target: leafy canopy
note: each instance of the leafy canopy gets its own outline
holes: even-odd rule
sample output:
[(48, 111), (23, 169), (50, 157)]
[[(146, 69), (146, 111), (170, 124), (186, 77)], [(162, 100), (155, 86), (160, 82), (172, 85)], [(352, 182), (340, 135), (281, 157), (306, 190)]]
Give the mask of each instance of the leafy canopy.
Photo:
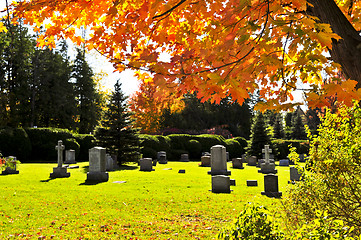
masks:
[[(197, 96), (204, 100), (211, 99), (217, 102), (229, 95), (241, 104), (256, 89), (260, 89), (260, 97), (268, 99), (268, 103), (259, 105), (259, 109), (272, 108), (288, 108), (293, 106), (286, 101), (293, 100), (292, 92), (300, 82), (307, 84), (311, 90), (307, 95), (312, 107), (328, 105), (326, 99), (337, 94), (337, 100), (351, 103), (352, 98), (360, 98), (361, 92), (354, 90), (357, 81), (339, 79), (336, 74), (340, 69), (340, 65), (331, 61), (325, 54), (332, 46), (332, 40), (336, 41), (341, 38), (333, 32), (328, 24), (321, 23), (314, 17), (307, 14), (308, 4), (306, 0), (291, 1), (287, 0), (230, 0), (225, 1), (207, 0), (203, 1), (189, 0), (137, 0), (133, 1), (117, 0), (51, 0), (31, 0), (21, 2), (13, 7), (13, 13), (18, 18), (23, 18), (25, 23), (35, 26), (35, 31), (41, 33), (41, 25), (46, 29), (38, 38), (39, 46), (49, 45), (54, 46), (54, 39), (68, 38), (78, 44), (85, 43), (86, 48), (96, 50), (111, 60), (117, 70), (121, 71), (127, 68), (136, 69), (142, 81), (149, 81), (170, 92), (180, 94), (188, 92), (197, 92)], [(353, 13), (347, 16), (350, 22), (357, 30), (361, 29), (360, 13), (361, 1), (336, 1), (341, 11)], [(77, 30), (84, 26), (89, 34), (86, 41)], [(323, 81), (321, 73), (330, 77), (327, 81)]]

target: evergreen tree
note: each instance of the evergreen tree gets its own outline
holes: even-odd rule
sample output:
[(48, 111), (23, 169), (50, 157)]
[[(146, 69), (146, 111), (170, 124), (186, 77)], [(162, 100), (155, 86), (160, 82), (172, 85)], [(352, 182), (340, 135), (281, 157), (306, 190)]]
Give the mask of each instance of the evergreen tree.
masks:
[(251, 130), (251, 136), (250, 145), (248, 148), (247, 154), (251, 156), (256, 156), (259, 160), (262, 156), (262, 148), (263, 150), (265, 145), (271, 145), (270, 137), (269, 136), (267, 132), (266, 126), (263, 115), (262, 113), (258, 113), (254, 118), (253, 124)]
[(304, 125), (302, 121), (301, 115), (297, 112), (292, 122), (291, 134), (291, 138), (294, 139), (298, 139), (302, 140), (307, 139), (307, 135), (305, 131)]
[(277, 139), (281, 139), (284, 138), (283, 120), (282, 115), (278, 113), (276, 116), (273, 127), (273, 137)]
[(140, 151), (138, 133), (138, 129), (132, 128), (133, 121), (131, 118), (131, 113), (128, 108), (127, 102), (127, 98), (121, 90), (121, 84), (118, 80), (114, 87), (114, 91), (111, 96), (105, 112), (101, 122), (102, 126), (96, 129), (96, 133), (95, 135), (100, 144), (106, 148), (112, 154), (118, 155), (116, 156), (120, 165), (125, 162), (138, 161), (140, 156)]
[(95, 127), (100, 119), (101, 115), (100, 94), (97, 92), (96, 85), (93, 78), (94, 76), (93, 72), (88, 63), (86, 62), (84, 50), (77, 49), (77, 54), (73, 69), (73, 77), (75, 81), (75, 86), (77, 105), (78, 125), (78, 129), (79, 133), (88, 133), (94, 130)]

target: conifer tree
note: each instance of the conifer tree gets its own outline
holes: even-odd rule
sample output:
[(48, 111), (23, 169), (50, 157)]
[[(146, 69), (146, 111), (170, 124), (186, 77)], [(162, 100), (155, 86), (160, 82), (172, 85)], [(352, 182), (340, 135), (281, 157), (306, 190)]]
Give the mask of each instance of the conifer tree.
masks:
[(133, 121), (131, 118), (132, 113), (129, 110), (127, 102), (127, 96), (125, 96), (121, 89), (121, 84), (118, 80), (114, 86), (114, 91), (111, 96), (102, 120), (101, 123), (101, 127), (96, 128), (96, 137), (100, 144), (107, 149), (109, 153), (117, 155), (118, 163), (121, 164), (125, 162), (138, 161), (140, 156), (140, 151), (138, 133), (138, 129), (132, 127)]
[(283, 121), (282, 115), (281, 114), (277, 114), (275, 120), (273, 127), (274, 131), (273, 132), (273, 137), (277, 139), (282, 139), (284, 136)]
[(302, 140), (307, 139), (307, 135), (305, 131), (304, 125), (302, 121), (301, 115), (297, 112), (294, 117), (292, 121), (291, 135), (292, 139), (298, 139)]
[(259, 113), (255, 116), (251, 130), (251, 142), (247, 152), (248, 155), (252, 156), (256, 156), (258, 159), (262, 157), (262, 149), (264, 149), (264, 146), (271, 143), (270, 138), (267, 132), (266, 125), (264, 121), (263, 113)]

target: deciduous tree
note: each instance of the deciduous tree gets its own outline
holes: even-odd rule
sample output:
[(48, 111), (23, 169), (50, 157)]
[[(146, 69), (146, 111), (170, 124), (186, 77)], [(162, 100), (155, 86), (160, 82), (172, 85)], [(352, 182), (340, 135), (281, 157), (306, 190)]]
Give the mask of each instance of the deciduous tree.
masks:
[[(360, 92), (353, 89), (361, 87), (361, 37), (358, 32), (361, 28), (361, 1), (307, 0), (290, 1), (286, 0), (230, 0), (226, 1), (160, 0), (137, 1), (112, 0), (74, 1), (56, 0), (31, 0), (20, 2), (12, 7), (12, 12), (18, 19), (23, 18), (25, 23), (34, 26), (37, 32), (43, 24), (47, 31), (38, 38), (39, 46), (54, 45), (54, 39), (68, 38), (79, 44), (84, 43), (89, 50), (94, 48), (109, 59), (119, 71), (129, 68), (137, 70), (144, 70), (149, 74), (142, 74), (143, 80), (150, 76), (153, 83), (170, 92), (197, 92), (197, 96), (205, 101), (210, 98), (218, 102), (227, 95), (241, 103), (260, 87), (260, 96), (268, 100), (265, 104), (259, 103), (259, 108), (288, 108), (294, 105), (287, 100), (293, 100), (292, 92), (299, 81), (308, 84), (310, 90), (307, 94), (310, 107), (329, 105), (328, 97), (336, 97), (338, 101), (350, 104), (352, 99), (360, 98)], [(76, 29), (85, 26), (90, 34), (85, 42)], [(161, 58), (162, 52), (166, 52), (170, 58)], [(321, 73), (328, 78), (322, 78)], [(343, 73), (340, 78), (339, 71)]]

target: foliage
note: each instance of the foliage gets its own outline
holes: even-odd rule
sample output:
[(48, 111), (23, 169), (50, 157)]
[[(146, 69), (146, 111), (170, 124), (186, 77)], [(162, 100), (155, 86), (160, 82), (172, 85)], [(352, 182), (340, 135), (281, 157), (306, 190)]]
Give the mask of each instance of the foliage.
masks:
[(7, 127), (3, 128), (0, 128), (0, 152), (5, 156), (15, 156), (23, 162), (25, 162), (29, 160), (32, 150), (31, 142), (28, 135), (24, 129), (20, 128), (14, 128)]
[(353, 107), (341, 107), (337, 113), (333, 113), (327, 111), (325, 117), (321, 119), (321, 124), (319, 130), (319, 136), (313, 136), (311, 143), (309, 164), (310, 170), (305, 172), (305, 181), (295, 185), (289, 192), (288, 203), (289, 210), (292, 214), (291, 218), (297, 216), (304, 216), (304, 221), (311, 221), (316, 218), (318, 210), (327, 211), (329, 216), (334, 219), (343, 221), (348, 226), (354, 228), (353, 234), (357, 235), (361, 234), (361, 204), (360, 200), (361, 186), (361, 153), (360, 149), (361, 111), (358, 104)]
[(246, 148), (248, 144), (247, 140), (245, 138), (241, 137), (234, 137), (233, 139), (239, 142), (240, 145), (243, 150), (243, 152)]
[(273, 127), (273, 138), (277, 139), (281, 139), (284, 138), (284, 132), (283, 123), (283, 119), (281, 114), (277, 114), (277, 115), (274, 122)]
[(297, 111), (292, 121), (291, 134), (291, 138), (294, 139), (307, 139), (307, 137), (300, 113), (298, 112)]
[(65, 150), (71, 150), (69, 149), (75, 150), (75, 159), (78, 159), (80, 152), (80, 145), (75, 138), (68, 138), (63, 141), (63, 145), (65, 146)]
[(276, 155), (277, 155), (278, 159), (285, 159), (288, 155), (290, 153), (289, 151), (290, 145), (296, 148), (296, 152), (299, 154), (304, 154), (308, 155), (309, 149), (309, 141), (307, 140), (291, 140), (277, 139), (273, 139), (272, 142), (272, 146), (274, 147)]
[(5, 158), (1, 158), (1, 153), (0, 155), (0, 170), (5, 170), (7, 168), (14, 169), (15, 171), (17, 164), (18, 166), (21, 162), (19, 160), (15, 160), (15, 159), (11, 157)]
[(195, 140), (196, 139), (191, 139), (185, 144), (185, 148), (188, 152), (189, 154), (189, 158), (192, 159), (200, 159), (202, 151), (202, 146), (199, 141)]
[(93, 148), (95, 145), (95, 140), (96, 140), (94, 136), (89, 134), (73, 134), (74, 138), (75, 138), (77, 143), (79, 143), (80, 146), (78, 160), (76, 161), (88, 161), (89, 159), (89, 149)]
[(253, 124), (251, 130), (251, 135), (250, 144), (248, 147), (247, 154), (251, 156), (256, 156), (259, 160), (262, 156), (262, 148), (263, 150), (265, 145), (271, 145), (270, 137), (266, 129), (266, 125), (264, 121), (263, 115), (262, 113), (258, 113), (254, 118)]
[[(259, 86), (261, 98), (269, 99), (267, 105), (260, 103), (260, 108), (265, 109), (270, 107), (280, 109), (295, 106), (288, 100), (293, 100), (292, 91), (296, 89), (298, 80), (310, 85), (310, 91), (307, 96), (312, 106), (330, 105), (329, 100), (337, 95), (338, 100), (351, 104), (351, 99), (358, 98), (361, 93), (353, 90), (360, 78), (353, 73), (359, 68), (359, 61), (355, 58), (360, 51), (357, 47), (360, 42), (358, 32), (360, 28), (360, 3), (356, 1), (310, 1), (302, 0), (289, 2), (282, 4), (277, 1), (256, 1), (195, 2), (183, 0), (159, 1), (136, 1), (130, 5), (126, 2), (109, 0), (84, 2), (80, 0), (71, 1), (55, 0), (50, 3), (38, 0), (15, 3), (13, 14), (18, 19), (24, 19), (25, 24), (33, 25), (35, 32), (40, 33), (38, 40), (39, 46), (49, 45), (54, 46), (55, 39), (68, 38), (79, 45), (83, 43), (86, 49), (95, 49), (109, 59), (119, 71), (129, 68), (136, 70), (142, 81), (152, 82), (162, 88), (161, 95), (170, 95), (164, 93), (176, 93), (197, 92), (197, 96), (206, 100), (210, 98), (217, 102), (228, 95), (242, 104)], [(81, 27), (86, 28), (90, 33), (85, 40), (75, 31)], [(338, 74), (340, 69), (345, 73), (345, 80)], [(322, 78), (321, 73), (330, 76), (325, 82)], [(349, 62), (343, 55), (352, 56), (353, 60)], [(164, 51), (168, 54), (167, 59), (160, 57)], [(331, 58), (327, 57), (326, 52), (331, 54)], [(43, 25), (46, 30), (41, 33)], [(339, 51), (345, 54), (334, 54)]]
[(258, 240), (270, 240), (283, 239), (283, 233), (279, 232), (278, 227), (273, 221), (271, 213), (265, 208), (261, 206), (256, 206), (250, 203), (248, 203), (244, 208), (232, 227), (230, 229), (224, 230), (218, 235), (218, 239), (231, 240), (241, 239)]
[(202, 147), (202, 152), (210, 152), (211, 147), (215, 145), (221, 145), (226, 146), (225, 140), (223, 136), (218, 135), (204, 134), (200, 134), (202, 135), (198, 135), (192, 136), (201, 143)]
[(233, 139), (227, 139), (225, 140), (226, 146), (226, 151), (229, 152), (229, 157), (230, 159), (238, 157), (241, 157), (244, 152), (244, 148), (242, 148), (240, 144), (237, 140)]
[(133, 121), (131, 118), (132, 113), (129, 110), (127, 102), (127, 98), (121, 90), (121, 84), (118, 80), (114, 86), (114, 90), (107, 105), (107, 109), (102, 118), (101, 126), (96, 131), (95, 136), (101, 146), (105, 147), (110, 154), (117, 155), (117, 161), (121, 164), (127, 162), (134, 162), (139, 161), (140, 153), (138, 133), (138, 129), (133, 127)]

